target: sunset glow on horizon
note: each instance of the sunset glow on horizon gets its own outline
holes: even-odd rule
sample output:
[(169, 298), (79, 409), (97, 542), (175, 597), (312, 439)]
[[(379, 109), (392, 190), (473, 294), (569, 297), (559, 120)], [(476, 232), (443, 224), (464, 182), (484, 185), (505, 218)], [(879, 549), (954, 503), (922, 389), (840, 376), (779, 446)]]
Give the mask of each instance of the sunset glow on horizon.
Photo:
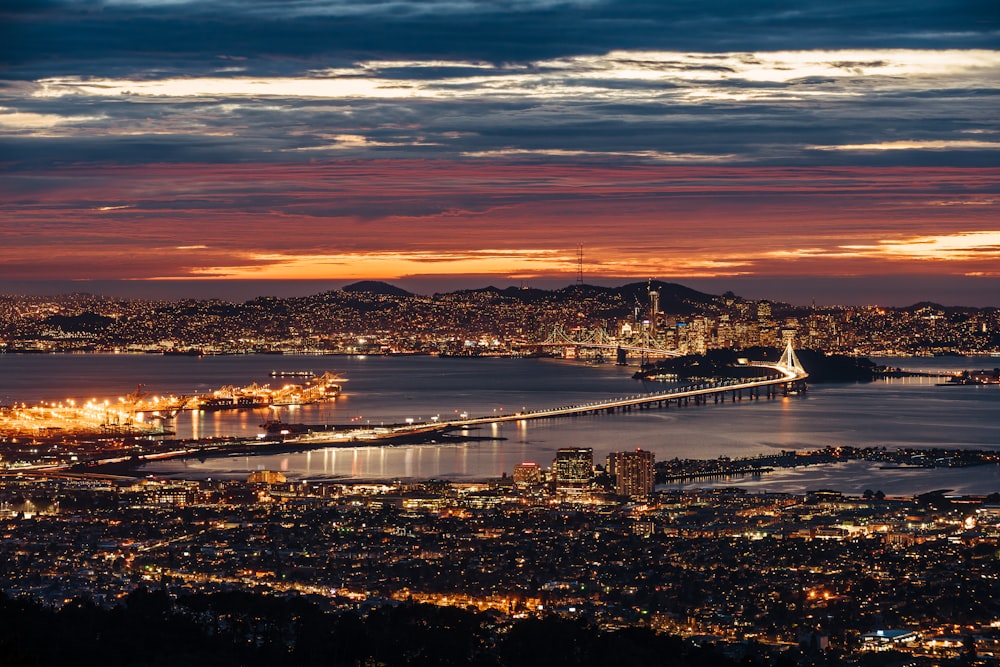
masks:
[[(10, 31), (0, 82), (0, 280), (12, 287), (32, 283), (71, 286), (82, 282), (439, 280), (458, 287), (481, 282), (573, 281), (583, 246), (587, 279), (711, 280), (736, 291), (752, 277), (831, 281), (861, 276), (916, 277), (899, 300), (915, 300), (939, 280), (966, 281), (971, 291), (1000, 293), (1000, 119), (995, 112), (1000, 81), (999, 25), (969, 7), (929, 1), (900, 10), (895, 23), (873, 21), (862, 5), (833, 17), (821, 3), (797, 2), (794, 12), (762, 10), (751, 18), (742, 5), (719, 0), (703, 11), (639, 8), (624, 22), (617, 2), (524, 3), (506, 11), (485, 3), (400, 3), (401, 12), (351, 2), (310, 0), (293, 7), (257, 0), (237, 11), (226, 4), (100, 2), (96, 13), (64, 0), (36, 13), (9, 11), (0, 18), (36, 36), (31, 42)], [(620, 32), (604, 30), (608, 21), (620, 21)], [(71, 30), (81, 43), (60, 39)]]

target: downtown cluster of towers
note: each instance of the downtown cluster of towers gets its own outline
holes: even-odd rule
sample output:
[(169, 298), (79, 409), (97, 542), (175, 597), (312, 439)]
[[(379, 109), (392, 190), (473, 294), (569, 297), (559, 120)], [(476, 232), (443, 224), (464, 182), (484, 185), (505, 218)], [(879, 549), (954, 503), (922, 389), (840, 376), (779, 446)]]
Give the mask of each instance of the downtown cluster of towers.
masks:
[[(587, 447), (559, 448), (547, 478), (537, 463), (526, 462), (514, 467), (514, 485), (530, 486), (551, 482), (556, 494), (579, 495), (587, 493), (592, 489), (595, 479), (595, 471), (592, 448)], [(605, 471), (615, 481), (615, 494), (626, 497), (638, 498), (647, 496), (653, 491), (655, 474), (654, 468), (655, 460), (653, 452), (637, 449), (633, 451), (612, 452), (608, 456)]]

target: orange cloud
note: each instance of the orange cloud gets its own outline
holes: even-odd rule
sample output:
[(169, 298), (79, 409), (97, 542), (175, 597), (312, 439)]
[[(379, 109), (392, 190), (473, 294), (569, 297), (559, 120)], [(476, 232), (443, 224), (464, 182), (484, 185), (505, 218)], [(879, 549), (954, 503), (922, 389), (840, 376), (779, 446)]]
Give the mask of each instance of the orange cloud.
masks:
[(584, 245), (587, 275), (682, 277), (767, 274), (844, 275), (863, 273), (970, 273), (994, 271), (1000, 203), (996, 191), (1000, 168), (778, 168), (586, 164), (524, 165), (499, 160), (441, 161), (380, 160), (281, 164), (101, 166), (65, 166), (23, 177), (11, 172), (0, 184), (0, 279), (183, 278), (332, 279), (440, 275), (557, 276), (575, 274), (577, 245)]

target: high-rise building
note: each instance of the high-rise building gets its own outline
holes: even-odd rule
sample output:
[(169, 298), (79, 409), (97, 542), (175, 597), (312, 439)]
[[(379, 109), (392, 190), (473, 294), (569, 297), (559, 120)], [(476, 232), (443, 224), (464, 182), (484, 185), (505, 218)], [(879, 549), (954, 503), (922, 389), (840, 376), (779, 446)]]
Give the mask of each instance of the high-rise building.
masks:
[(657, 320), (659, 312), (659, 291), (653, 288), (651, 280), (648, 287), (649, 301), (649, 307), (650, 335), (655, 337), (657, 330)]
[(637, 449), (633, 451), (614, 452), (609, 455), (607, 469), (608, 473), (616, 477), (616, 494), (631, 497), (644, 497), (653, 492), (655, 478), (654, 465), (655, 461), (653, 452)]
[(531, 486), (541, 483), (541, 471), (539, 465), (533, 462), (524, 462), (514, 467), (513, 477), (515, 485), (520, 486)]
[(555, 478), (556, 491), (566, 493), (579, 493), (589, 489), (593, 478), (593, 448), (562, 448), (557, 450), (556, 457), (553, 463), (553, 470)]
[(275, 484), (284, 484), (287, 480), (285, 475), (281, 472), (265, 470), (252, 471), (248, 478), (248, 483)]

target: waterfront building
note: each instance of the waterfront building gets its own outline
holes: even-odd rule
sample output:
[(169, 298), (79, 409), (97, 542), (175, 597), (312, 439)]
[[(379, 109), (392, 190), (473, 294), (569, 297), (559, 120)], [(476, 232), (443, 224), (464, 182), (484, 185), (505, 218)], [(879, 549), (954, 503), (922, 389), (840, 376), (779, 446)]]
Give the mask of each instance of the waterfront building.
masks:
[(654, 468), (655, 458), (653, 452), (637, 449), (633, 451), (613, 452), (607, 458), (607, 470), (609, 474), (615, 477), (615, 487), (617, 495), (632, 497), (643, 497), (652, 493), (654, 486)]
[(553, 463), (553, 471), (555, 478), (556, 491), (562, 493), (579, 493), (589, 489), (593, 478), (593, 448), (562, 448), (557, 450), (556, 457)]

